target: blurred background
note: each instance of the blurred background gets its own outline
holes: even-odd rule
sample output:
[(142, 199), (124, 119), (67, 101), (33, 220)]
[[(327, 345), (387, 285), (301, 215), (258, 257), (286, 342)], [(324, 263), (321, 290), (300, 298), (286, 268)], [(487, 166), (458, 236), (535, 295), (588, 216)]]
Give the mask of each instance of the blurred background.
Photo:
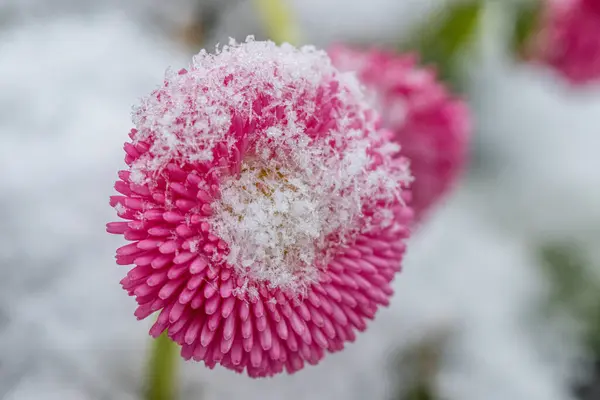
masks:
[[(325, 47), (334, 42), (404, 48), (422, 27), (435, 27), (440, 18), (454, 28), (443, 33), (459, 39), (466, 28), (473, 30), (469, 44), (458, 53), (427, 54), (424, 61), (435, 62), (450, 85), (470, 102), (475, 125), (470, 168), (457, 188), (414, 233), (391, 306), (379, 312), (369, 329), (344, 351), (294, 375), (256, 381), (221, 368), (211, 371), (199, 363), (181, 363), (181, 399), (472, 400), (525, 400), (600, 399), (600, 179), (600, 85), (573, 88), (553, 72), (520, 61), (512, 44), (513, 22), (521, 2), (505, 0), (478, 2), (471, 10), (478, 20), (472, 27), (448, 0), (289, 0), (288, 4), (301, 42)], [(116, 217), (107, 202), (123, 158), (122, 145), (131, 126), (130, 106), (161, 82), (166, 67), (181, 68), (204, 46), (210, 50), (232, 37), (242, 41), (250, 33), (263, 40), (272, 34), (255, 0), (0, 0), (0, 399), (140, 399), (149, 340), (147, 323), (133, 318), (135, 303), (117, 284), (126, 272), (114, 264), (114, 251), (121, 241), (105, 233), (104, 224)]]

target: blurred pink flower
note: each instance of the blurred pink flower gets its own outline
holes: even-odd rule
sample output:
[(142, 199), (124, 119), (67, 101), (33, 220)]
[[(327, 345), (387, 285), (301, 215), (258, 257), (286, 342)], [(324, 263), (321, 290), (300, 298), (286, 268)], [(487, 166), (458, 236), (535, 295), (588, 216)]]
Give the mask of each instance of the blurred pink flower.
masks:
[(413, 197), (411, 203), (417, 220), (421, 219), (434, 203), (438, 202), (455, 183), (466, 163), (471, 128), (468, 108), (464, 102), (453, 97), (437, 79), (434, 70), (417, 67), (415, 58), (411, 55), (399, 55), (384, 50), (374, 49), (366, 51), (347, 47), (343, 45), (335, 45), (328, 50), (335, 66), (344, 71), (355, 71), (369, 94), (373, 104), (381, 113), (383, 126), (393, 132), (395, 140), (401, 145), (401, 154), (409, 159), (411, 171), (415, 179), (411, 187)]
[(600, 0), (546, 0), (546, 5), (542, 15), (539, 30), (533, 37), (528, 56), (552, 67), (562, 74), (573, 84), (584, 84), (600, 79)]
[(387, 305), (392, 294), (390, 283), (400, 269), (413, 211), (405, 204), (411, 179), (407, 161), (397, 156), (399, 146), (385, 140), (387, 134), (377, 128), (378, 114), (369, 107), (356, 80), (335, 70), (326, 54), (311, 47), (297, 48), (250, 40), (242, 44), (231, 43), (214, 56), (201, 51), (189, 69), (167, 74), (163, 85), (146, 97), (134, 111), (135, 128), (130, 132), (131, 142), (125, 143), (127, 170), (120, 172), (115, 188), (121, 195), (111, 197), (110, 203), (124, 221), (106, 224), (109, 233), (121, 234), (132, 243), (117, 249), (117, 264), (134, 266), (120, 283), (139, 303), (135, 314), (140, 320), (161, 311), (150, 332), (155, 337), (165, 330), (182, 348), (182, 357), (202, 361), (212, 369), (216, 364), (257, 377), (297, 371), (306, 363), (315, 364), (328, 352), (340, 351), (374, 317), (379, 305)]

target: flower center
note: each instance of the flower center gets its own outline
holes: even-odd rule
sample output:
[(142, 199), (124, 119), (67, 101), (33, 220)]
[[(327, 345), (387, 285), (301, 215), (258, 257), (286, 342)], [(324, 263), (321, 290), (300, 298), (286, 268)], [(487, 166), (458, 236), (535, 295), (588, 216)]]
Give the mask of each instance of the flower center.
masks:
[(273, 162), (251, 161), (243, 164), (239, 176), (231, 176), (221, 183), (221, 198), (212, 205), (215, 211), (213, 225), (218, 235), (229, 244), (228, 263), (235, 267), (241, 275), (253, 282), (265, 283), (270, 288), (292, 289), (295, 293), (316, 279), (317, 267), (314, 262), (325, 247), (323, 223), (318, 211), (319, 203), (313, 194), (314, 190), (306, 184), (291, 171), (287, 171), (277, 166)]

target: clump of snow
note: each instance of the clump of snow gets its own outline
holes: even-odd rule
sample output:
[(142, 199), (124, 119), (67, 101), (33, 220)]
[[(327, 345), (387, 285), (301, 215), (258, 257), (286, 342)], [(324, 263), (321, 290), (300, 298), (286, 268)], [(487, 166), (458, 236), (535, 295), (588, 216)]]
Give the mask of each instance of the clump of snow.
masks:
[(321, 218), (319, 199), (311, 195), (312, 189), (296, 176), (276, 166), (270, 166), (268, 161), (266, 167), (244, 166), (239, 178), (231, 177), (222, 184), (221, 199), (216, 205), (216, 214), (214, 226), (218, 235), (231, 245), (227, 260), (230, 264), (241, 267), (242, 271), (253, 268), (253, 277), (261, 281), (269, 281), (273, 287), (288, 284), (300, 275), (311, 281), (316, 281), (316, 270), (314, 266), (318, 249), (325, 246), (323, 234), (328, 232), (325, 219)]
[[(325, 267), (339, 245), (348, 242), (358, 233), (373, 228), (364, 225), (362, 211), (365, 195), (377, 196), (381, 184), (389, 184), (393, 190), (398, 190), (390, 175), (362, 177), (370, 161), (365, 148), (349, 152), (340, 161), (326, 144), (322, 146), (312, 146), (297, 140), (299, 136), (279, 131), (277, 135), (280, 142), (273, 155), (270, 151), (260, 152), (248, 163), (243, 163), (240, 175), (226, 178), (221, 187), (221, 198), (213, 204), (215, 212), (212, 224), (218, 235), (230, 245), (229, 263), (238, 267), (242, 275), (263, 282), (268, 282), (271, 287), (284, 288), (303, 293), (311, 282), (315, 282), (318, 276), (318, 267)], [(377, 225), (384, 228), (392, 224), (393, 215), (390, 211), (387, 218)], [(274, 137), (269, 133), (257, 147), (267, 150), (267, 142)], [(332, 243), (333, 234), (338, 239)]]

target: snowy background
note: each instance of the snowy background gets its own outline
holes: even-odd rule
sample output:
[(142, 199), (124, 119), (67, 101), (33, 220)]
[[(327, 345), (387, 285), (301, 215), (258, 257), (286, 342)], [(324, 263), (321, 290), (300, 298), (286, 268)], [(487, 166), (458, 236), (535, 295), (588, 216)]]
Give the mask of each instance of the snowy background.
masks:
[[(104, 224), (115, 218), (107, 200), (123, 158), (122, 146), (130, 126), (130, 105), (160, 82), (166, 66), (182, 67), (199, 47), (198, 37), (190, 34), (198, 20), (214, 25), (204, 38), (208, 44), (263, 32), (251, 2), (241, 0), (177, 1), (1, 0), (0, 11), (0, 399), (138, 399), (148, 343), (147, 324), (133, 318), (134, 303), (117, 284), (126, 271), (114, 263), (113, 253), (120, 240), (105, 233)], [(593, 260), (600, 259), (594, 245), (600, 237), (600, 127), (600, 86), (574, 90), (548, 72), (512, 62), (495, 44), (499, 15), (490, 19), (490, 28), (481, 50), (468, 67), (469, 91), (477, 126), (472, 169), (455, 192), (413, 236), (403, 272), (395, 282), (396, 294), (390, 307), (380, 312), (370, 328), (342, 353), (328, 356), (319, 366), (307, 368), (295, 375), (255, 381), (220, 368), (212, 371), (197, 363), (182, 364), (182, 399), (306, 399), (383, 400), (402, 399), (415, 363), (401, 357), (425, 342), (441, 348), (434, 382), (443, 400), (569, 400), (573, 381), (585, 373), (589, 358), (582, 343), (581, 322), (565, 313), (540, 315), (551, 286), (537, 256), (537, 247), (550, 240), (573, 241)], [(293, 5), (306, 41), (324, 46), (333, 41), (392, 43), (442, 2), (433, 0), (293, 0)]]

